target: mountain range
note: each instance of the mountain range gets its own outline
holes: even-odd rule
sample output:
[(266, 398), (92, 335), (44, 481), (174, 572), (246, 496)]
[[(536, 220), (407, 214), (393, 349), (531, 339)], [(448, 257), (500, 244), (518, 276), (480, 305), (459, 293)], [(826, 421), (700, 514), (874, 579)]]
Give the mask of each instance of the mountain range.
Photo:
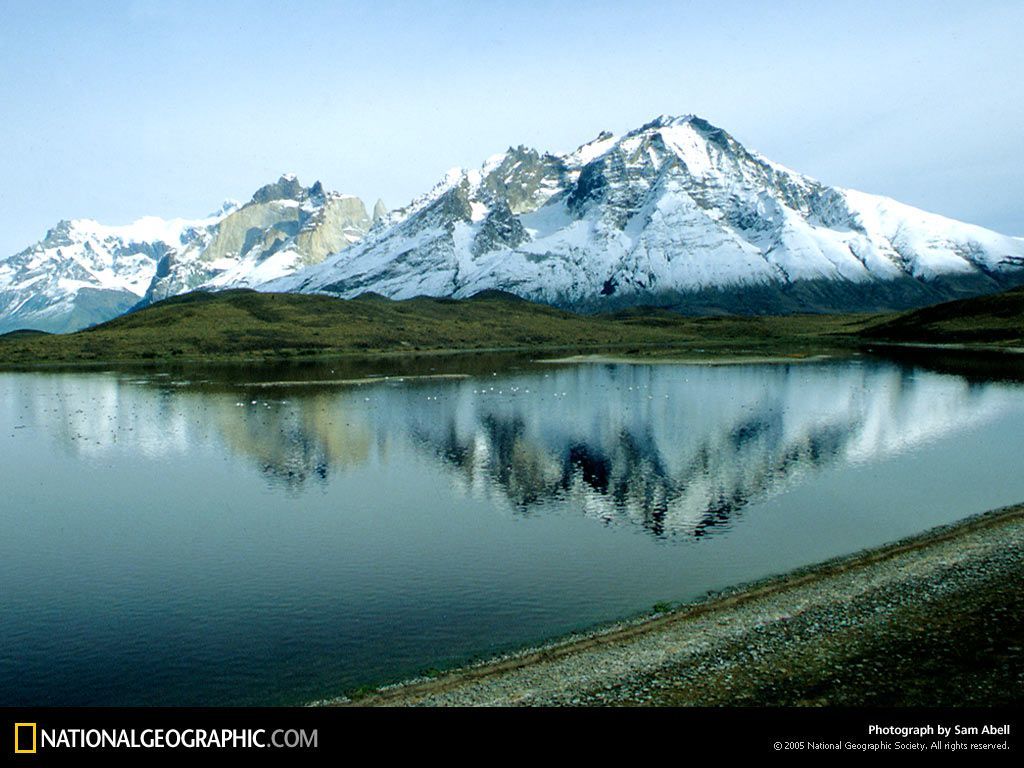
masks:
[(387, 211), (380, 200), (370, 214), (359, 197), (325, 191), (319, 182), (306, 189), (290, 174), (257, 190), (245, 205), (229, 200), (206, 218), (194, 220), (146, 217), (126, 226), (108, 226), (86, 219), (60, 221), (41, 241), (0, 262), (0, 332), (24, 327), (55, 332), (73, 331), (117, 316), (131, 309), (199, 288), (254, 287), (314, 264), (360, 240)]
[(27, 327), (63, 332), (103, 321), (138, 306), (195, 289), (252, 288), (263, 291), (316, 292), (351, 298), (368, 292), (398, 299), (424, 295), (462, 298), (493, 288), (575, 311), (595, 312), (637, 305), (655, 305), (690, 314), (742, 313), (747, 314), (901, 309), (995, 291), (1024, 283), (1024, 240), (913, 208), (888, 198), (822, 184), (747, 149), (726, 132), (693, 115), (659, 118), (620, 137), (605, 132), (570, 153), (547, 153), (519, 145), (491, 158), (476, 170), (450, 170), (436, 186), (403, 208), (389, 212), (379, 200), (370, 213), (358, 197), (325, 191), (319, 182), (307, 188), (290, 175), (259, 189), (245, 205), (230, 202), (200, 221), (146, 218), (127, 226), (109, 227), (83, 219), (59, 222), (40, 242), (0, 262), (0, 332)]

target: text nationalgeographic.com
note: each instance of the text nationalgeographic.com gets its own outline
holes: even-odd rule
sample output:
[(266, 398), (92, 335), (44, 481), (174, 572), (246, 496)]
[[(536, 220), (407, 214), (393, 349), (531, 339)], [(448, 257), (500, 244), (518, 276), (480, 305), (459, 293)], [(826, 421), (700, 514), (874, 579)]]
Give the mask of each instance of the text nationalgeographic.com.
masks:
[(252, 749), (316, 749), (318, 745), (318, 731), (301, 729), (189, 728), (46, 728), (33, 723), (16, 723), (14, 736), (15, 752), (21, 754), (47, 750), (89, 749), (192, 749), (207, 750)]

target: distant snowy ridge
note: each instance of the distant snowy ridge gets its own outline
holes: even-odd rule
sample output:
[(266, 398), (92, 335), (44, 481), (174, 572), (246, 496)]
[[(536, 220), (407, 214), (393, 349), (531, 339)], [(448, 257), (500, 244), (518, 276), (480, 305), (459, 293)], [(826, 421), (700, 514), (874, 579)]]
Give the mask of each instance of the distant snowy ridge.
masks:
[(159, 263), (174, 253), (186, 251), (206, 241), (210, 232), (233, 208), (228, 206), (206, 219), (168, 221), (153, 217), (146, 217), (125, 226), (106, 226), (89, 219), (62, 220), (38, 243), (0, 262), (0, 332), (23, 326), (53, 331), (74, 330), (121, 314), (137, 303), (151, 286)]
[[(319, 183), (305, 189), (292, 174), (259, 189), (246, 205), (228, 200), (216, 213), (199, 220), (144, 218), (125, 226), (106, 226), (85, 218), (59, 222), (40, 242), (0, 262), (0, 332), (26, 327), (58, 332), (74, 330), (115, 317), (131, 308), (203, 286), (210, 288), (258, 286), (320, 261), (360, 240), (374, 223), (360, 198), (324, 190)], [(387, 212), (379, 200), (374, 212), (378, 218)]]
[(606, 132), (569, 154), (542, 153), (522, 146), (488, 159), (479, 170), (450, 170), (442, 181), (356, 245), (314, 266), (261, 286), (267, 290), (328, 292), (349, 298), (370, 290), (395, 299), (426, 295), (464, 297), (486, 289), (502, 289), (527, 298), (576, 309), (599, 310), (638, 304), (657, 304), (685, 311), (777, 312), (781, 311), (901, 308), (995, 290), (1024, 280), (1024, 241), (913, 208), (887, 198), (824, 185), (747, 150), (724, 131), (695, 116), (661, 117), (619, 138)]

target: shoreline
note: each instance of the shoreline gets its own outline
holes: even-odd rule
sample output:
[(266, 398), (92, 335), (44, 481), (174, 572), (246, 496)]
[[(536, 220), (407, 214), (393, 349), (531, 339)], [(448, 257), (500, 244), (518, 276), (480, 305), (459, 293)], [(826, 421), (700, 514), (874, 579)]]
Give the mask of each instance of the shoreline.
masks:
[(359, 386), (367, 384), (392, 383), (398, 383), (406, 381), (433, 380), (459, 380), (470, 378), (470, 374), (450, 373), (441, 373), (437, 374), (379, 375), (368, 376), (363, 378), (270, 381), (264, 382), (242, 382), (235, 385), (239, 387), (272, 388), (280, 388), (312, 386)]
[(971, 343), (890, 342), (867, 339), (856, 340), (830, 337), (797, 344), (771, 343), (760, 349), (738, 349), (732, 344), (697, 348), (692, 342), (681, 341), (668, 344), (653, 342), (584, 345), (572, 344), (513, 345), (484, 347), (390, 348), (375, 350), (342, 349), (313, 353), (291, 354), (264, 350), (246, 354), (238, 354), (168, 357), (155, 359), (139, 357), (114, 357), (99, 359), (47, 359), (11, 361), (0, 358), (0, 373), (85, 372), (109, 370), (152, 370), (169, 368), (222, 369), (249, 368), (253, 366), (286, 366), (340, 363), (372, 364), (382, 361), (462, 359), (488, 355), (502, 355), (529, 358), (533, 363), (557, 365), (580, 364), (653, 364), (699, 365), (802, 364), (887, 353), (959, 353), (1012, 361), (1024, 355), (1024, 347)]
[[(971, 679), (953, 693), (940, 691), (959, 684), (955, 669), (961, 657), (981, 648), (985, 659), (1013, 665), (1022, 660), (1019, 611), (1003, 608), (1021, 598), (1020, 576), (1024, 571), (1024, 503), (975, 515), (895, 542), (733, 588), (665, 612), (629, 620), (425, 678), (384, 686), (362, 696), (321, 701), (315, 705), (396, 706), (792, 705), (905, 704), (954, 706), (989, 701), (975, 696), (981, 691), (986, 665), (971, 657)], [(998, 669), (986, 695), (1019, 697), (1024, 691), (1024, 677), (1001, 684)], [(906, 658), (922, 654), (931, 642), (928, 658)], [(911, 665), (892, 669), (902, 659)], [(894, 680), (902, 680), (898, 690), (891, 690)], [(940, 689), (938, 701), (927, 698)]]
[[(792, 364), (822, 362), (837, 359), (841, 356), (836, 352), (827, 353), (804, 354), (798, 353), (769, 355), (752, 353), (748, 355), (734, 353), (729, 355), (697, 354), (690, 356), (610, 355), (603, 354), (577, 355), (551, 359), (534, 359), (534, 363), (559, 365), (588, 364), (658, 365), (696, 365), (707, 366)], [(844, 356), (852, 357), (857, 355), (857, 350), (851, 350)]]
[[(762, 360), (796, 362), (813, 357), (828, 358), (859, 353), (862, 349), (856, 344), (838, 345), (833, 342), (813, 344), (811, 353), (804, 348), (795, 353), (758, 350), (737, 350), (728, 346), (695, 349), (692, 342), (680, 341), (667, 344), (656, 342), (626, 342), (615, 344), (545, 344), (488, 346), (484, 347), (390, 348), (375, 350), (358, 350), (342, 349), (305, 354), (288, 354), (264, 350), (247, 354), (184, 355), (172, 358), (112, 357), (100, 359), (42, 359), (30, 361), (13, 361), (0, 358), (0, 372), (31, 372), (91, 370), (109, 368), (131, 368), (148, 369), (172, 367), (226, 368), (249, 367), (255, 365), (287, 365), (324, 364), (334, 362), (373, 362), (381, 360), (403, 360), (472, 357), (478, 355), (502, 355), (532, 357), (537, 362), (576, 362), (575, 358), (618, 358), (628, 361), (675, 362), (713, 362), (717, 360), (734, 360), (738, 362), (758, 362)], [(540, 359), (543, 354), (559, 354), (563, 356), (556, 359)], [(790, 345), (780, 344), (774, 346), (789, 349)]]

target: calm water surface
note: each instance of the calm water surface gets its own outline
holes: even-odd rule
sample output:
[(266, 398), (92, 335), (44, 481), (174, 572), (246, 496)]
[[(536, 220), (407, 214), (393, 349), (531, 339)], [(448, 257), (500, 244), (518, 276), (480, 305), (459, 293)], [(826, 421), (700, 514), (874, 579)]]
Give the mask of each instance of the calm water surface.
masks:
[(659, 601), (675, 601), (900, 537), (986, 509), (1024, 500), (1024, 389), (1017, 383), (976, 380), (888, 362), (855, 360), (803, 365), (529, 365), (491, 370), (477, 362), (464, 378), (391, 378), (361, 385), (313, 383), (350, 374), (325, 368), (280, 374), (301, 384), (277, 384), (245, 371), (212, 380), (139, 373), (0, 374), (0, 704), (27, 705), (300, 703), (512, 648), (643, 611)]

